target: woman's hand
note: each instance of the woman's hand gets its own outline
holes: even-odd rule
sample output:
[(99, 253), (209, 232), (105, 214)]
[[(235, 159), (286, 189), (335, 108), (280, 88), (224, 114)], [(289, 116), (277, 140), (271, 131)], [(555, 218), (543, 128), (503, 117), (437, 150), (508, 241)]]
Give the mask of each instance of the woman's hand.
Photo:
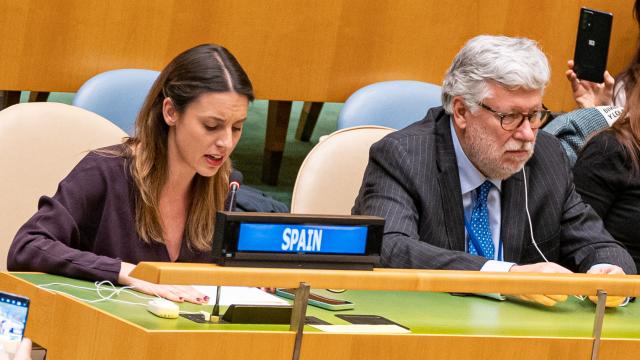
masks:
[(137, 291), (147, 294), (157, 296), (176, 302), (182, 302), (186, 301), (196, 304), (204, 304), (208, 302), (209, 298), (191, 286), (177, 285), (163, 285), (155, 284), (142, 280), (131, 277), (128, 274), (134, 269), (135, 265), (126, 262), (122, 262), (121, 268), (118, 279), (118, 282), (122, 285), (130, 286)]
[(596, 83), (585, 80), (578, 79), (576, 74), (573, 69), (574, 65), (573, 60), (568, 60), (568, 69), (565, 74), (567, 78), (570, 82), (572, 87), (573, 97), (575, 101), (580, 108), (588, 108), (597, 106), (610, 105), (613, 103), (613, 91), (615, 80), (606, 70), (604, 74), (604, 83)]

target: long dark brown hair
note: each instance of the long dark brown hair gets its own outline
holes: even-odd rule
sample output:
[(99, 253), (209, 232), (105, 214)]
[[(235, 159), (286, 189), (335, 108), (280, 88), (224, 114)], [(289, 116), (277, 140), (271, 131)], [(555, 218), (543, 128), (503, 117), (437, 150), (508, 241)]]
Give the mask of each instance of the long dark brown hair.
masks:
[[(615, 91), (614, 96), (614, 102), (622, 90), (628, 96), (638, 81), (638, 75), (640, 75), (640, 40), (639, 42), (635, 54), (629, 66), (616, 77), (616, 84), (622, 82), (623, 86), (618, 86), (614, 87)], [(640, 0), (636, 0), (634, 6), (634, 17), (640, 29)], [(615, 104), (619, 106), (623, 104)]]
[[(130, 170), (135, 186), (135, 206), (136, 228), (141, 239), (146, 242), (164, 243), (162, 221), (159, 211), (159, 199), (162, 188), (167, 181), (168, 155), (168, 139), (169, 127), (164, 120), (162, 109), (164, 98), (170, 98), (178, 113), (183, 113), (187, 106), (204, 93), (213, 92), (235, 92), (246, 96), (251, 102), (254, 98), (252, 85), (247, 75), (233, 55), (225, 48), (217, 45), (203, 44), (185, 51), (172, 60), (162, 71), (152, 87), (136, 120), (135, 136), (125, 141), (125, 156), (130, 158)], [(186, 241), (189, 248), (204, 251), (210, 250), (216, 211), (222, 210), (228, 189), (229, 177), (231, 169), (230, 160), (227, 160), (213, 177), (205, 177), (195, 174), (191, 189), (191, 198), (185, 226)]]
[[(613, 132), (617, 140), (622, 144), (629, 159), (633, 176), (640, 176), (640, 83), (636, 83), (631, 90), (626, 92), (627, 97), (624, 109), (617, 121), (613, 124), (611, 128), (607, 130)], [(634, 74), (636, 76), (640, 75), (640, 69), (637, 69)]]

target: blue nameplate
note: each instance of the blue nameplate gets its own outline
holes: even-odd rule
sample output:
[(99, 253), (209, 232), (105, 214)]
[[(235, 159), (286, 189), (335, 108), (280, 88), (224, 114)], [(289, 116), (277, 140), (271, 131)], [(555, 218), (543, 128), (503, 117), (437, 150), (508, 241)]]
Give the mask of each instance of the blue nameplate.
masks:
[(288, 224), (241, 223), (237, 245), (237, 251), (250, 252), (296, 253), (338, 254), (361, 255), (365, 254), (367, 241), (367, 226), (302, 225)]
[(384, 219), (370, 216), (354, 216), (274, 213), (217, 212), (212, 248), (213, 260), (216, 264), (228, 266), (300, 268), (331, 269), (370, 270), (379, 263), (384, 227)]

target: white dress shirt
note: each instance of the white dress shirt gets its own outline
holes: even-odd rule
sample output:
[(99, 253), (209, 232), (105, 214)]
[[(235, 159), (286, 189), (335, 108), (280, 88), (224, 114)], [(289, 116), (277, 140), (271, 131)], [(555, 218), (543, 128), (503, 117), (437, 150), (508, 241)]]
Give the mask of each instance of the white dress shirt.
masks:
[[(451, 121), (450, 126), (459, 174), (464, 212), (464, 218), (470, 222), (472, 209), (476, 199), (476, 189), (483, 183), (488, 180), (494, 185), (489, 192), (488, 201), (489, 222), (494, 248), (494, 259), (487, 262), (481, 269), (481, 271), (508, 272), (515, 263), (503, 261), (497, 257), (503, 253), (503, 246), (500, 240), (501, 218), (501, 208), (500, 193), (502, 180), (496, 179), (488, 179), (474, 166), (463, 151), (452, 122)], [(465, 226), (465, 250), (468, 251), (468, 234)]]

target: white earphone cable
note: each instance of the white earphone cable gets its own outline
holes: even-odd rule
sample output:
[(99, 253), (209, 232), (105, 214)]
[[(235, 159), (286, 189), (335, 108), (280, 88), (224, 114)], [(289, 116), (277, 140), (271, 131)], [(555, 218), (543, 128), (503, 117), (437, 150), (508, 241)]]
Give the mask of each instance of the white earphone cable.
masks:
[[(130, 305), (147, 307), (148, 303), (134, 302), (117, 299), (113, 298), (121, 293), (125, 293), (134, 297), (148, 301), (162, 297), (156, 294), (156, 297), (145, 296), (128, 290), (130, 289), (134, 289), (134, 286), (126, 286), (119, 288), (109, 281), (105, 280), (106, 281), (95, 281), (95, 288), (74, 285), (56, 282), (38, 285), (37, 287), (46, 290), (65, 295), (82, 302), (89, 303), (98, 303), (108, 301)], [(90, 291), (95, 291), (99, 298), (97, 299), (87, 299), (76, 296), (59, 289), (51, 288), (52, 287), (65, 287)], [(180, 314), (203, 314), (203, 311), (197, 312), (183, 311), (179, 311)]]
[[(147, 303), (132, 302), (112, 298), (122, 293), (126, 293), (135, 297), (146, 300), (150, 300), (155, 298), (141, 295), (127, 290), (135, 287), (127, 286), (120, 288), (116, 288), (114, 284), (109, 281), (95, 281), (95, 288), (79, 286), (63, 283), (50, 283), (37, 285), (38, 287), (47, 290), (62, 294), (87, 303), (97, 303), (106, 301), (110, 301), (114, 302), (140, 306), (147, 306)], [(85, 299), (51, 287), (57, 287), (55, 286), (73, 288), (82, 290), (95, 291), (99, 298), (97, 299)], [(105, 294), (102, 292), (108, 292)]]
[[(534, 246), (539, 254), (541, 255), (545, 262), (550, 262), (539, 248), (534, 238), (532, 222), (530, 213), (528, 207), (528, 193), (527, 184), (526, 171), (523, 165), (522, 171), (524, 180), (525, 194), (525, 208), (527, 216), (529, 226), (531, 241)], [(579, 295), (574, 295), (575, 298), (584, 301), (586, 297)]]
[(529, 226), (531, 241), (534, 246), (539, 254), (541, 255), (545, 262), (549, 262), (549, 261), (542, 252), (539, 248), (535, 240), (533, 232), (533, 229), (531, 217), (528, 207), (528, 196), (527, 181), (526, 174), (524, 166), (523, 165), (522, 171), (524, 180), (525, 194), (525, 208), (527, 216)]

